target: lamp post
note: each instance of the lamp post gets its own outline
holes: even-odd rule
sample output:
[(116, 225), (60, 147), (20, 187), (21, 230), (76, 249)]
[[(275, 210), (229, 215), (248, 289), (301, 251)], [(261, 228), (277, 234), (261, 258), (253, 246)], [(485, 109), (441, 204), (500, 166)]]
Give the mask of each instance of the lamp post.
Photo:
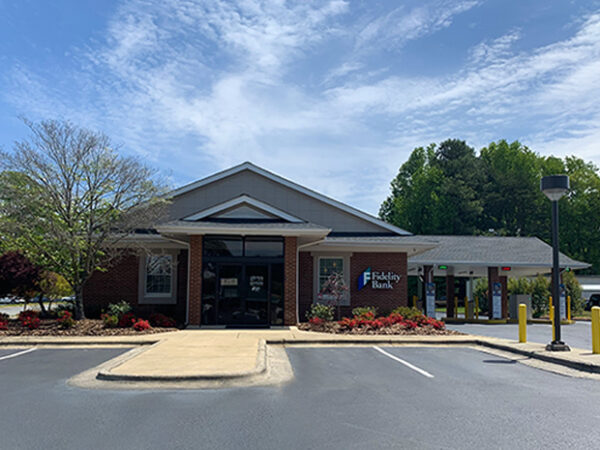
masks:
[(569, 177), (566, 175), (552, 175), (541, 178), (541, 191), (548, 197), (552, 203), (552, 236), (553, 258), (552, 283), (552, 293), (554, 308), (554, 319), (555, 335), (554, 340), (546, 346), (546, 350), (551, 351), (570, 351), (570, 349), (561, 339), (561, 327), (559, 276), (560, 272), (559, 259), (559, 224), (558, 201), (569, 191)]

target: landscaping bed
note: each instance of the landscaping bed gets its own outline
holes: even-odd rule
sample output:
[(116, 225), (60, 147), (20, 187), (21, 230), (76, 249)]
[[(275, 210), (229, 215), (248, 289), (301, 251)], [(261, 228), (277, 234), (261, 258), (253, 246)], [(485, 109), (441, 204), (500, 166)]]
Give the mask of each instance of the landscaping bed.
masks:
[(338, 321), (333, 321), (333, 309), (322, 305), (315, 305), (307, 315), (309, 321), (298, 326), (299, 330), (337, 334), (368, 335), (462, 335), (463, 333), (446, 329), (444, 322), (423, 315), (418, 309), (404, 307), (398, 308), (388, 315), (377, 317), (375, 308), (370, 307), (354, 308), (352, 318), (345, 317)]
[(103, 320), (85, 319), (78, 321), (70, 328), (61, 328), (57, 321), (53, 319), (41, 319), (38, 328), (34, 329), (30, 329), (21, 325), (20, 321), (11, 319), (7, 321), (6, 330), (0, 330), (0, 336), (112, 336), (135, 335), (141, 335), (174, 331), (179, 330), (173, 327), (163, 328), (154, 327), (140, 331), (136, 331), (133, 327), (125, 328), (105, 328)]
[(40, 317), (40, 311), (29, 310), (21, 311), (16, 319), (12, 319), (6, 314), (0, 313), (0, 336), (115, 336), (149, 334), (173, 331), (177, 331), (175, 320), (160, 313), (155, 313), (146, 318), (136, 316), (127, 301), (108, 305), (108, 312), (101, 314), (101, 320), (88, 319), (74, 320), (72, 311), (68, 308), (59, 308), (48, 313), (49, 317)]

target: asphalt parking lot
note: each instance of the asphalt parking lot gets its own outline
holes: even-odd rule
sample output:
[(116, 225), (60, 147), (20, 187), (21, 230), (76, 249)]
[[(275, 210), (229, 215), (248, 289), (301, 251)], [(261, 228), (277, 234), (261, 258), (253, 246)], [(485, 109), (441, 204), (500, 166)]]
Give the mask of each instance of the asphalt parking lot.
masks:
[(245, 388), (197, 391), (122, 391), (86, 390), (66, 385), (67, 378), (118, 355), (126, 349), (39, 349), (11, 358), (4, 358), (25, 349), (0, 349), (0, 401), (3, 406), (0, 447), (10, 449), (154, 448), (161, 449), (208, 448), (325, 448), (595, 448), (598, 439), (597, 424), (600, 413), (600, 386), (597, 381), (560, 376), (468, 348), (347, 347), (343, 348), (292, 348), (287, 350), (295, 373), (295, 380), (281, 387)]
[[(466, 333), (514, 340), (518, 340), (518, 324), (501, 324), (497, 325), (477, 324), (448, 324), (446, 328), (459, 331)], [(591, 322), (587, 321), (582, 321), (569, 325), (562, 325), (561, 328), (562, 339), (569, 345), (575, 348), (586, 349), (591, 349), (592, 345), (591, 338)], [(552, 329), (550, 324), (527, 324), (527, 337), (529, 342), (533, 342), (546, 344), (552, 340)]]

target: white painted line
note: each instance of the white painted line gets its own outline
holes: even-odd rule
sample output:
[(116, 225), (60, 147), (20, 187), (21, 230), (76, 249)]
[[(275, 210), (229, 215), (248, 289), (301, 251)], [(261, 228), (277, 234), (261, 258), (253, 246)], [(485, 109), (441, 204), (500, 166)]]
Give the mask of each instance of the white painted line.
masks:
[(389, 353), (377, 346), (373, 346), (373, 348), (381, 353), (413, 370), (428, 378), (434, 378), (434, 375), (404, 360)]
[(3, 360), (12, 358), (17, 357), (34, 351), (37, 349), (34, 347), (32, 348), (15, 353), (0, 357), (0, 360)]

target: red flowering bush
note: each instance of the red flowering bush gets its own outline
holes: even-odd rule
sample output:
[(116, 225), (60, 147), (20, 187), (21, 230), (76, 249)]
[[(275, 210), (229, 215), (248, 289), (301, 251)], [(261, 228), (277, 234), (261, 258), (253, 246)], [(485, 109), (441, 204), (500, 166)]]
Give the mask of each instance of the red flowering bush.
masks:
[(142, 331), (150, 329), (151, 327), (150, 323), (147, 320), (139, 319), (133, 324), (133, 328), (137, 331)]
[(321, 325), (325, 323), (325, 320), (324, 320), (319, 317), (313, 317), (309, 319), (309, 323), (315, 325)]
[(130, 312), (126, 313), (124, 313), (119, 319), (118, 323), (118, 327), (123, 328), (128, 328), (132, 326), (136, 321), (136, 318), (134, 314)]
[(40, 324), (39, 313), (33, 310), (27, 310), (19, 312), (18, 319), (21, 325), (22, 326), (27, 328), (31, 330), (39, 328)]
[(58, 324), (61, 329), (67, 329), (71, 328), (75, 325), (75, 321), (71, 312), (66, 310), (60, 311), (57, 320)]
[(0, 313), (0, 330), (4, 330), (8, 329), (8, 325), (9, 315), (4, 313)]
[(318, 332), (327, 327), (327, 331), (339, 333), (372, 334), (401, 334), (405, 331), (410, 332), (421, 328), (425, 334), (431, 334), (434, 329), (436, 331), (445, 329), (445, 324), (433, 318), (425, 316), (421, 313), (417, 314), (413, 308), (404, 308), (402, 311), (407, 313), (409, 318), (398, 312), (394, 312), (387, 316), (383, 317), (375, 317), (371, 310), (360, 310), (357, 308), (352, 312), (358, 312), (351, 318), (345, 317), (341, 320), (337, 322), (330, 322), (309, 320), (309, 325), (320, 325)]
[(159, 313), (153, 313), (149, 318), (150, 324), (154, 327), (163, 327), (170, 328), (176, 326), (176, 321), (173, 319), (163, 314)]

